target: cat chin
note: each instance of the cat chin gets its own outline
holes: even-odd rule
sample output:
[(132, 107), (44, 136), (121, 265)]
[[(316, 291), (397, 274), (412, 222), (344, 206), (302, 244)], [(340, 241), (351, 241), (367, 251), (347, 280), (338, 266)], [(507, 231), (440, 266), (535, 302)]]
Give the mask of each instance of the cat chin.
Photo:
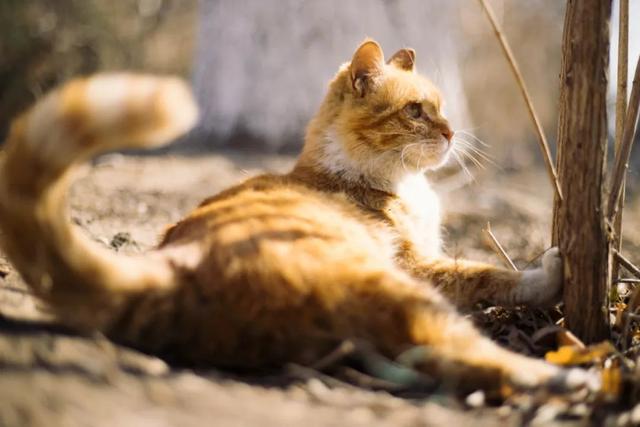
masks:
[(450, 156), (450, 151), (452, 151), (448, 149), (441, 157), (439, 160), (432, 165), (427, 167), (426, 170), (435, 170), (440, 168), (444, 166), (448, 161)]
[(451, 151), (451, 147), (450, 145), (440, 152), (436, 151), (420, 155), (415, 158), (407, 159), (405, 158), (401, 163), (401, 167), (406, 170), (408, 169), (414, 172), (423, 172), (438, 169), (446, 164), (449, 159)]

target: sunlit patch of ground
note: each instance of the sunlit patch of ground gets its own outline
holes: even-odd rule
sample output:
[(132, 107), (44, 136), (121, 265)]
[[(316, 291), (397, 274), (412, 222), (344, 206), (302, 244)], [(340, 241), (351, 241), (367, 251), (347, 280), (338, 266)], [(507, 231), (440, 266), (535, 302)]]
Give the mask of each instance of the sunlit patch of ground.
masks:
[[(459, 399), (438, 390), (427, 391), (376, 378), (374, 372), (355, 372), (346, 368), (317, 370), (292, 367), (267, 377), (238, 377), (212, 370), (199, 373), (170, 367), (160, 360), (113, 344), (101, 337), (78, 337), (59, 329), (30, 321), (48, 322), (45, 308), (32, 299), (18, 276), (5, 259), (0, 256), (0, 425), (100, 425), (257, 425), (268, 426), (329, 425), (406, 426), (433, 425), (518, 425), (529, 422), (579, 425), (624, 422), (640, 419), (640, 409), (628, 401), (635, 391), (628, 379), (613, 404), (591, 395), (549, 399), (547, 395), (512, 396), (503, 405), (484, 401), (480, 395)], [(140, 252), (154, 245), (162, 229), (182, 216), (204, 198), (262, 170), (285, 171), (294, 161), (287, 157), (224, 153), (195, 156), (129, 157), (114, 155), (101, 158), (74, 186), (71, 199), (71, 218), (97, 241), (120, 252)], [(492, 230), (520, 269), (535, 263), (549, 244), (552, 193), (543, 172), (479, 177), (477, 183), (461, 186), (456, 179), (439, 183), (446, 209), (446, 244), (449, 255), (498, 263), (502, 262), (483, 240), (482, 230), (490, 220)], [(490, 336), (516, 351), (540, 357), (557, 349), (563, 332), (553, 325), (561, 319), (561, 311), (506, 310), (493, 307), (481, 307), (471, 316)], [(626, 213), (626, 253), (636, 261), (640, 244), (637, 222), (640, 204), (631, 202)], [(605, 355), (605, 359), (634, 368), (636, 353), (628, 353), (626, 359)]]

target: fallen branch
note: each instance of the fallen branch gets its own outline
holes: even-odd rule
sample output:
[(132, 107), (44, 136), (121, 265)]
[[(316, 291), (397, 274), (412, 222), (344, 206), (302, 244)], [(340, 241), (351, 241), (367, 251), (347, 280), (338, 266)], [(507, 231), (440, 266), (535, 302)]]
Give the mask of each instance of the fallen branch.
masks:
[(623, 181), (627, 168), (633, 142), (636, 131), (636, 127), (640, 102), (640, 55), (639, 57), (636, 66), (629, 103), (625, 120), (623, 134), (620, 148), (616, 154), (614, 166), (614, 172), (611, 183), (609, 197), (607, 215), (608, 220), (612, 221), (616, 214)]
[(631, 284), (635, 284), (640, 283), (640, 279), (625, 278), (622, 278), (615, 280), (614, 284), (618, 284), (620, 283), (624, 284), (626, 283)]
[(346, 357), (353, 354), (356, 350), (356, 346), (351, 340), (346, 340), (342, 341), (340, 345), (330, 353), (322, 358), (311, 365), (311, 368), (315, 370), (321, 371), (333, 366), (342, 361)]
[(617, 262), (625, 268), (625, 269), (638, 278), (640, 278), (640, 268), (636, 267), (633, 263), (617, 251), (617, 250), (613, 249), (613, 255)]
[(533, 123), (538, 137), (538, 141), (549, 177), (559, 199), (563, 200), (562, 194), (557, 175), (551, 156), (550, 149), (543, 130), (521, 73), (510, 47), (499, 26), (493, 10), (485, 0), (479, 0), (489, 20), (500, 43), (503, 51), (511, 67), (525, 101), (530, 117)]
[(486, 228), (482, 230), (492, 248), (501, 258), (505, 264), (511, 267), (514, 271), (518, 271), (518, 269), (513, 262), (497, 239), (491, 230), (490, 224), (491, 223), (487, 222)]

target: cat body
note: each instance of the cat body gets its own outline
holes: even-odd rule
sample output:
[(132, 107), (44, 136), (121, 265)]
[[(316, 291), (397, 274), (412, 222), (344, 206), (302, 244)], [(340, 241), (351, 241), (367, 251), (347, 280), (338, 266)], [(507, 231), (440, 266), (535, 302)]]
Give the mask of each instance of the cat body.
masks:
[(142, 256), (121, 256), (96, 246), (68, 223), (65, 206), (69, 175), (74, 165), (104, 151), (160, 145), (191, 128), (197, 113), (187, 89), (177, 80), (133, 75), (100, 75), (74, 81), (46, 97), (14, 122), (0, 164), (0, 225), (3, 248), (36, 294), (50, 304), (60, 321), (82, 332), (101, 331), (116, 341), (187, 364), (258, 370), (291, 362), (313, 364), (345, 340), (366, 342), (391, 359), (418, 345), (430, 349), (418, 368), (437, 378), (457, 379), (466, 388), (495, 389), (506, 383), (527, 387), (553, 384), (577, 385), (583, 378), (546, 363), (507, 351), (481, 335), (457, 310), (485, 300), (504, 305), (527, 304), (536, 306), (554, 304), (561, 290), (561, 261), (555, 249), (545, 255), (541, 269), (515, 272), (480, 263), (446, 258), (441, 254), (440, 205), (423, 172), (441, 165), (451, 150), (453, 133), (441, 112), (441, 100), (436, 88), (414, 70), (415, 52), (403, 48), (386, 63), (377, 42), (366, 40), (332, 80), (325, 99), (308, 127), (304, 149), (293, 170), (285, 175), (261, 175), (209, 198), (184, 219), (168, 229), (157, 249)]

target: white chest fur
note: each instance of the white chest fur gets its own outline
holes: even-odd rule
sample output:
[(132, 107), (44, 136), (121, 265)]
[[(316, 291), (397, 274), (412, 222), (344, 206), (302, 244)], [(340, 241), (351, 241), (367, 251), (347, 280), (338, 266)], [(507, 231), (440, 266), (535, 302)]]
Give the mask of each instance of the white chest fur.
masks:
[(406, 221), (402, 221), (404, 230), (400, 230), (404, 238), (410, 239), (424, 257), (435, 257), (441, 255), (441, 237), (440, 233), (441, 223), (441, 215), (439, 198), (423, 174), (416, 174), (405, 177), (397, 184), (395, 193), (403, 202), (407, 214)]

